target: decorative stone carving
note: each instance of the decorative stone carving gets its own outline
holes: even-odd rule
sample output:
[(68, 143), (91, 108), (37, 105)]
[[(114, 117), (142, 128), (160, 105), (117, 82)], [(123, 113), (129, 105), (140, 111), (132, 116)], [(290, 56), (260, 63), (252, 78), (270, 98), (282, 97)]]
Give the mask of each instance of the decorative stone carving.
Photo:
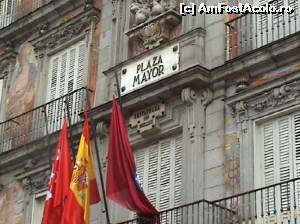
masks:
[(213, 92), (209, 89), (208, 88), (204, 90), (201, 93), (201, 101), (204, 106), (206, 106), (211, 103), (211, 102), (213, 99)]
[(88, 10), (93, 7), (93, 0), (84, 0), (85, 4), (85, 8), (84, 6), (85, 10)]
[[(143, 8), (142, 12), (136, 14), (136, 21), (143, 24), (136, 26), (125, 33), (131, 38), (133, 42), (141, 42), (145, 49), (151, 49), (158, 46), (167, 41), (171, 39), (171, 33), (174, 29), (181, 21), (181, 17), (178, 12), (171, 10), (167, 11), (152, 18), (149, 21), (145, 22), (150, 15), (150, 12), (148, 8)], [(155, 14), (159, 12), (158, 5), (156, 11), (154, 11)], [(144, 4), (143, 7), (147, 7)]]
[(233, 113), (235, 118), (236, 116), (236, 122), (241, 122), (247, 119), (248, 117), (248, 106), (244, 101), (241, 101), (237, 102), (233, 108)]
[(240, 92), (246, 89), (247, 89), (247, 88), (249, 85), (249, 78), (248, 76), (244, 76), (242, 77), (236, 81), (236, 92)]
[(109, 131), (108, 130), (108, 126), (106, 122), (102, 121), (99, 121), (101, 122), (97, 123), (96, 129), (97, 133), (99, 133), (100, 136), (107, 136)]
[(181, 98), (183, 102), (184, 103), (189, 105), (193, 104), (196, 100), (197, 96), (196, 97), (196, 93), (192, 88), (188, 87), (186, 88), (184, 88), (181, 92)]
[(36, 52), (41, 51), (45, 49), (52, 49), (70, 40), (78, 35), (83, 32), (87, 28), (89, 28), (90, 23), (90, 19), (88, 18), (83, 18), (82, 20), (78, 21), (75, 22), (54, 33), (43, 39), (35, 44), (34, 43), (35, 50)]
[(38, 161), (35, 159), (29, 159), (26, 163), (24, 167), (24, 170), (29, 170), (35, 167), (36, 166)]
[(161, 103), (159, 103), (138, 111), (134, 113), (130, 116), (129, 123), (130, 127), (132, 128), (136, 128), (138, 133), (149, 133), (150, 129), (151, 131), (155, 130), (155, 131), (159, 130), (157, 119), (160, 118), (165, 115), (165, 104)]
[(48, 25), (49, 24), (45, 23), (40, 26), (39, 31), (41, 35), (45, 34), (48, 30)]
[(0, 55), (0, 78), (7, 76), (10, 72), (10, 69), (15, 65), (16, 61), (17, 53), (13, 51), (12, 46), (10, 45), (8, 45), (3, 56), (1, 57)]
[(46, 189), (48, 186), (49, 179), (50, 175), (50, 170), (46, 170), (41, 172), (32, 174), (27, 176), (22, 179), (22, 184), (25, 190), (29, 191), (31, 193), (42, 189)]
[(273, 89), (267, 92), (266, 92), (261, 96), (255, 99), (254, 99), (250, 101), (254, 101), (253, 103), (249, 103), (251, 108), (258, 112), (261, 112), (270, 107), (274, 107), (279, 106), (294, 100), (299, 93), (298, 87), (299, 83), (297, 82), (293, 82), (295, 83), (289, 83)]
[(243, 132), (247, 132), (247, 128), (248, 112), (248, 106), (246, 102), (244, 101), (238, 101), (233, 107), (233, 115), (235, 118), (237, 123), (241, 124), (241, 129)]
[(133, 18), (134, 22), (133, 26), (136, 26), (147, 21), (147, 19), (150, 19), (161, 14), (165, 11), (172, 10), (176, 10), (178, 3), (176, 0), (159, 0), (161, 1), (155, 0), (151, 1), (147, 0), (135, 0), (131, 3), (130, 10), (133, 15)]

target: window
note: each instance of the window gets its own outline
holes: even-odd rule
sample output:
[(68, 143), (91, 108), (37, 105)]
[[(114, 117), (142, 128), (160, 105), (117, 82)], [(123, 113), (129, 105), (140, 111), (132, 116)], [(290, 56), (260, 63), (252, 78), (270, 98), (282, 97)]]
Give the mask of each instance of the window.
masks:
[(48, 90), (48, 101), (50, 101), (71, 92), (84, 86), (86, 81), (84, 77), (84, 69), (86, 54), (86, 48), (85, 43), (82, 41), (50, 57), (49, 79)]
[(31, 224), (40, 224), (42, 220), (44, 207), (45, 200), (46, 196), (45, 193), (40, 193), (42, 194), (36, 194), (34, 197), (33, 202), (32, 213), (31, 220)]
[[(61, 128), (61, 120), (63, 116), (65, 106), (64, 102), (66, 99), (55, 100), (75, 90), (79, 89), (86, 85), (85, 68), (84, 66), (88, 63), (85, 62), (86, 56), (86, 47), (85, 42), (82, 41), (50, 57), (49, 77), (48, 82), (48, 89), (47, 100), (48, 102), (56, 100), (48, 104), (48, 108), (47, 112), (49, 124), (49, 132), (51, 133), (56, 131)], [(72, 122), (76, 122), (78, 119), (78, 114), (82, 109), (83, 103), (82, 92), (76, 92), (75, 94), (71, 94), (68, 103)]]
[(0, 28), (2, 28), (9, 25), (12, 21), (13, 16), (14, 0), (0, 0)]
[(142, 186), (145, 193), (149, 199), (157, 209), (161, 211), (174, 207), (179, 206), (181, 202), (182, 171), (183, 160), (182, 136), (177, 136), (175, 137), (166, 139), (158, 142), (158, 143), (143, 149), (136, 150), (135, 155), (136, 159), (137, 169), (141, 177)]
[[(280, 117), (264, 123), (258, 126), (258, 146), (255, 152), (256, 156), (255, 159), (256, 175), (255, 180), (256, 184), (256, 188), (267, 186), (289, 180), (300, 176), (300, 112), (281, 117)], [(274, 214), (274, 211), (290, 211), (294, 202), (300, 207), (300, 185), (297, 181), (295, 188), (292, 183), (283, 185), (265, 190), (263, 194), (264, 199), (263, 203), (265, 212), (269, 214)]]
[(297, 16), (299, 5), (299, 0), (275, 0), (277, 1), (269, 0), (255, 0), (256, 5), (264, 5), (268, 3), (269, 5), (279, 9), (283, 6), (289, 6), (295, 9), (294, 14), (286, 14), (288, 13), (280, 14), (259, 14), (253, 17), (258, 21), (254, 21), (254, 25), (256, 22), (258, 27), (257, 29), (255, 24), (254, 31), (257, 36), (257, 47), (259, 47), (289, 35), (295, 32), (299, 29), (299, 23), (296, 18)]

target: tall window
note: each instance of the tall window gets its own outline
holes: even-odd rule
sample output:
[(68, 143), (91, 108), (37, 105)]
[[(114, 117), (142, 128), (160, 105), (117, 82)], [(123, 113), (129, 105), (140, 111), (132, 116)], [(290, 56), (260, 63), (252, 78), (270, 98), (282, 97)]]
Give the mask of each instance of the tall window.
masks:
[[(49, 72), (48, 87), (47, 102), (53, 101), (48, 105), (48, 110), (47, 112), (49, 124), (49, 130), (51, 133), (56, 131), (61, 128), (61, 120), (64, 115), (64, 110), (65, 106), (64, 102), (66, 99), (55, 100), (73, 91), (85, 86), (87, 81), (86, 72), (85, 74), (87, 64), (86, 59), (87, 58), (86, 51), (87, 53), (85, 42), (82, 41), (66, 49), (55, 54), (50, 57), (50, 63)], [(69, 108), (71, 115), (72, 124), (73, 123), (78, 121), (78, 113), (81, 112), (83, 104), (83, 91), (74, 93), (68, 98), (68, 102)]]
[(85, 61), (86, 55), (86, 48), (85, 43), (82, 41), (50, 57), (49, 79), (48, 86), (48, 101), (50, 101), (71, 92), (84, 86), (86, 82), (84, 75), (85, 72), (84, 67), (86, 65)]
[(33, 202), (32, 213), (31, 220), (31, 224), (40, 224), (42, 220), (44, 207), (46, 197), (44, 192), (40, 194), (36, 194), (34, 197)]
[(182, 156), (183, 151), (182, 144), (182, 136), (177, 136), (171, 138), (165, 139), (155, 144), (143, 149), (136, 150), (135, 155), (136, 159), (137, 169), (141, 177), (142, 186), (145, 193), (154, 206), (160, 211), (180, 205), (181, 201), (182, 172), (183, 161)]
[[(258, 132), (257, 136), (258, 140), (258, 146), (255, 152), (256, 156), (255, 166), (256, 168), (256, 187), (267, 186), (289, 180), (293, 178), (300, 177), (300, 113), (298, 112), (269, 121), (262, 124), (258, 127)], [(276, 211), (287, 211), (291, 209), (293, 204), (297, 204), (297, 208), (300, 204), (300, 185), (297, 181), (296, 185), (290, 184), (285, 184), (276, 188), (271, 188), (264, 192), (264, 203), (262, 203), (266, 212), (272, 214)]]

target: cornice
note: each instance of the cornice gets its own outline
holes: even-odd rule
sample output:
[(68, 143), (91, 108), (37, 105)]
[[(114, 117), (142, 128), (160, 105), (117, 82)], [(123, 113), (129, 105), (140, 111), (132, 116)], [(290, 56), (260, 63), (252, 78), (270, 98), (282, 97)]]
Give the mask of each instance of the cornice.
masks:
[(0, 36), (0, 43), (12, 42), (13, 43), (17, 43), (21, 40), (26, 38), (35, 33), (38, 33), (39, 29), (46, 23), (50, 23), (62, 17), (61, 15), (66, 13), (72, 10), (74, 10), (80, 7), (84, 7), (85, 1), (81, 0), (53, 0), (47, 4), (28, 14), (15, 21), (8, 26), (1, 29)]

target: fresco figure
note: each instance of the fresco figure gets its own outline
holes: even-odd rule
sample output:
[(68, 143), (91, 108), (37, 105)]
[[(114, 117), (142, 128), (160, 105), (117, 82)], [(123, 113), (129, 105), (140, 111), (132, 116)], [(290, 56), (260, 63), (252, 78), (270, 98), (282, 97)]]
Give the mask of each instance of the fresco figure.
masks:
[(30, 134), (30, 129), (32, 117), (32, 113), (29, 113), (25, 116), (15, 117), (31, 110), (34, 108), (34, 102), (36, 86), (37, 72), (38, 74), (37, 64), (34, 53), (32, 44), (26, 43), (21, 46), (18, 56), (10, 87), (9, 87), (7, 96), (6, 119), (15, 118), (8, 125), (6, 134), (12, 139), (12, 146), (15, 146), (26, 143), (25, 141), (27, 141), (29, 136), (26, 136), (26, 134)]
[(4, 191), (0, 193), (0, 224), (23, 224), (24, 222), (24, 191), (21, 186), (22, 185), (18, 182), (12, 182), (4, 188)]

